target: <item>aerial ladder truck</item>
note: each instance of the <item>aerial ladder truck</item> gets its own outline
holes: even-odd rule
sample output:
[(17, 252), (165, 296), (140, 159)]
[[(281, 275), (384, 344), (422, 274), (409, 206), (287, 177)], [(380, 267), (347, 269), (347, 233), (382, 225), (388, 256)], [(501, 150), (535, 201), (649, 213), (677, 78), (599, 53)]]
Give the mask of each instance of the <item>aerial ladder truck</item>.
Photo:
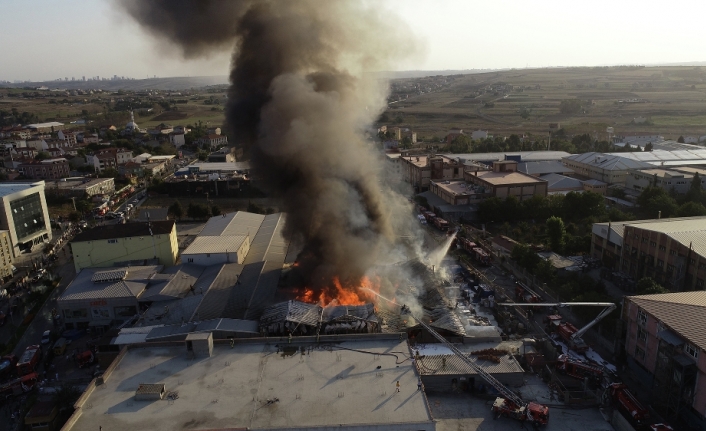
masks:
[(561, 322), (562, 317), (557, 314), (551, 315), (547, 317), (549, 324), (559, 336), (569, 344), (569, 348), (580, 353), (586, 353), (589, 347), (582, 338), (586, 331), (598, 323), (610, 313), (617, 308), (616, 304), (608, 302), (569, 302), (565, 303), (500, 303), (499, 305), (507, 306), (530, 307), (553, 307), (560, 308), (574, 306), (592, 306), (605, 307), (592, 321), (580, 329), (578, 329), (570, 323), (566, 322)]
[(487, 383), (498, 391), (502, 396), (496, 398), (491, 409), (496, 419), (502, 416), (509, 417), (524, 422), (529, 422), (536, 428), (542, 425), (546, 425), (548, 421), (549, 413), (548, 407), (534, 402), (526, 402), (478, 365), (432, 328), (421, 320), (416, 317), (410, 312), (409, 308), (404, 305), (401, 308), (401, 314), (408, 314), (437, 340), (450, 350), (470, 368), (483, 378)]

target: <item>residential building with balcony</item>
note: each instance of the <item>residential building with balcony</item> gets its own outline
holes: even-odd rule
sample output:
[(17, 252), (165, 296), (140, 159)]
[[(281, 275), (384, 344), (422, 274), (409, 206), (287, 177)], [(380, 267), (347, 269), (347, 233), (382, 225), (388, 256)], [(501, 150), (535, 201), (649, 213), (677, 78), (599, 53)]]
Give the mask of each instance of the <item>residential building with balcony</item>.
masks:
[(706, 333), (704, 326), (706, 315), (706, 291), (672, 293), (634, 296), (625, 297), (622, 313), (622, 318), (626, 328), (624, 345), (629, 367), (634, 374), (650, 391), (646, 394), (650, 405), (676, 429), (691, 429), (706, 430)]

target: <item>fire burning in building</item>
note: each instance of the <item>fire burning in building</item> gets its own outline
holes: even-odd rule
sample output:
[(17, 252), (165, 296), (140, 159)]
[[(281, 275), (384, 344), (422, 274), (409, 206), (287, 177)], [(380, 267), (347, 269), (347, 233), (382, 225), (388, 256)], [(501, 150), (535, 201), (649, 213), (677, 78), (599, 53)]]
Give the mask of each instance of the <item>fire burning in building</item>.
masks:
[(343, 285), (338, 277), (334, 277), (330, 287), (315, 289), (308, 287), (302, 288), (303, 292), (297, 295), (296, 299), (308, 303), (317, 303), (322, 306), (337, 305), (363, 305), (367, 303), (376, 303), (379, 297), (380, 287), (380, 277), (374, 277), (372, 278), (365, 276), (357, 284)]

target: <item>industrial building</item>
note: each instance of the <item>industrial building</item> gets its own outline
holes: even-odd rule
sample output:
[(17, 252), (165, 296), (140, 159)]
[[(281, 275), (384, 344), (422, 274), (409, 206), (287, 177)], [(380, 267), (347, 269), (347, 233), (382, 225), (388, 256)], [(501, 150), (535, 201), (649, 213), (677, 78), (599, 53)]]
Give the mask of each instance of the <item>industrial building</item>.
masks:
[(12, 277), (13, 273), (13, 255), (12, 250), (13, 248), (11, 240), (9, 231), (5, 230), (0, 230), (0, 278)]
[(118, 323), (122, 323), (137, 316), (139, 308), (138, 299), (146, 289), (152, 277), (163, 269), (161, 265), (149, 265), (145, 266), (87, 268), (80, 271), (57, 300), (57, 306), (66, 329), (93, 327), (100, 331)]
[(534, 196), (546, 196), (548, 191), (547, 182), (543, 180), (517, 171), (517, 162), (512, 160), (506, 160), (493, 162), (491, 171), (477, 171), (471, 172), (467, 170), (464, 174), (464, 180), (474, 186), (483, 193), (502, 199), (512, 196), (516, 197), (520, 201), (531, 198)]
[(170, 266), (176, 264), (178, 253), (178, 244), (175, 220), (166, 221), (136, 222), (107, 225), (86, 230), (74, 237), (70, 244), (75, 268), (78, 273), (81, 269), (91, 267), (103, 267), (118, 264), (128, 264), (135, 261), (146, 260), (157, 260), (161, 265)]
[(182, 261), (206, 266), (218, 263), (228, 263), (232, 262), (242, 264), (250, 248), (250, 239), (248, 235), (234, 235), (202, 236), (200, 235), (182, 252), (181, 257)]
[(405, 339), (396, 334), (382, 334), (357, 340), (324, 335), (319, 344), (314, 337), (300, 337), (290, 343), (286, 339), (214, 341), (211, 334), (191, 334), (184, 341), (158, 346), (143, 345), (127, 347), (104, 373), (99, 386), (95, 381), (89, 385), (63, 430), (68, 431), (130, 429), (172, 430), (186, 426), (201, 429), (299, 430), (415, 430), (434, 431), (435, 426), (424, 392), (417, 389), (418, 374), (412, 361), (405, 361), (411, 354)]
[(650, 277), (669, 289), (675, 291), (704, 290), (706, 277), (706, 216), (678, 218), (642, 220), (627, 222), (599, 223), (593, 225), (592, 234), (591, 254), (593, 258), (601, 259), (606, 266), (617, 269), (637, 280), (643, 277)]
[(630, 154), (628, 153), (608, 154), (592, 152), (580, 154), (571, 155), (562, 159), (563, 163), (574, 171), (576, 175), (585, 178), (595, 179), (610, 184), (625, 184), (629, 169), (639, 169), (652, 168), (651, 164), (625, 157), (624, 154)]
[(682, 421), (697, 429), (706, 430), (706, 333), (703, 328), (706, 315), (706, 291), (690, 292), (631, 296), (625, 298), (622, 317), (626, 324), (625, 349), (629, 367), (650, 390), (649, 397), (650, 404), (669, 421), (674, 422)]
[(681, 194), (687, 193), (697, 172), (699, 174), (702, 187), (706, 187), (706, 169), (695, 167), (686, 167), (660, 168), (655, 167), (646, 169), (629, 169), (625, 185), (627, 189), (635, 190), (639, 192), (649, 187), (657, 187), (669, 192), (675, 192)]
[(115, 184), (113, 178), (93, 178), (78, 177), (74, 178), (65, 178), (47, 185), (47, 191), (50, 193), (56, 193), (61, 195), (78, 197), (79, 198), (96, 196), (97, 195), (112, 195), (115, 191)]
[(0, 229), (9, 231), (13, 257), (17, 258), (23, 251), (30, 251), (34, 247), (51, 241), (52, 235), (45, 195), (45, 184), (43, 180), (36, 182), (0, 182)]

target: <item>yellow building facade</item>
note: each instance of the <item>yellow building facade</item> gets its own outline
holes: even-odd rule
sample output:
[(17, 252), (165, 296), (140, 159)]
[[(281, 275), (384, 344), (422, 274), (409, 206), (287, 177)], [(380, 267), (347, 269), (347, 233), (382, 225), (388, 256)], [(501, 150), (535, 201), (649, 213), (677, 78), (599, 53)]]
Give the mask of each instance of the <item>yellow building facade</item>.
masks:
[(116, 264), (126, 265), (139, 265), (143, 261), (155, 259), (162, 265), (171, 266), (176, 263), (178, 254), (178, 245), (176, 225), (172, 219), (166, 221), (140, 222), (103, 226), (85, 231), (75, 237), (70, 244), (75, 267), (77, 273), (83, 268), (112, 266)]

